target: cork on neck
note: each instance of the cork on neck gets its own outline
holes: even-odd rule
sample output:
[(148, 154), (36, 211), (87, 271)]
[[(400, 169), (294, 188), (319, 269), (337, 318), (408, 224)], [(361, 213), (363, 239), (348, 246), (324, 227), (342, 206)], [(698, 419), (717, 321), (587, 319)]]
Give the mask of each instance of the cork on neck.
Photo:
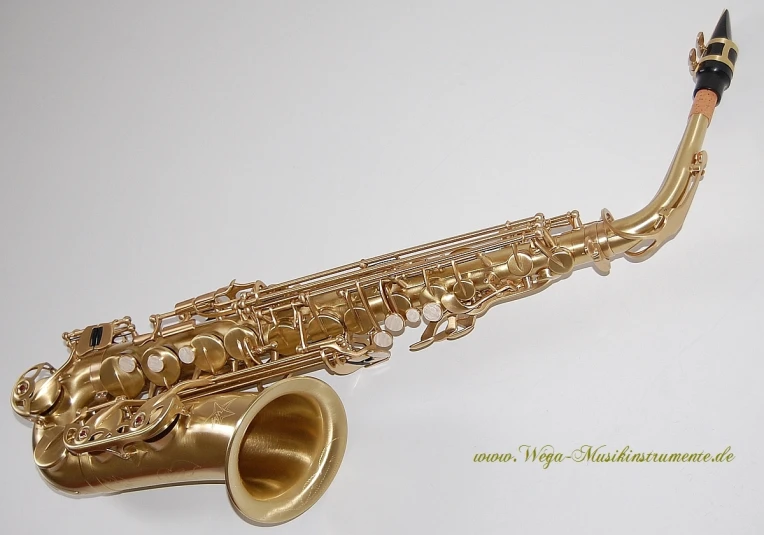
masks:
[(697, 92), (694, 99), (690, 114), (690, 116), (697, 114), (701, 114), (707, 117), (710, 124), (717, 102), (717, 96), (713, 91), (706, 89), (702, 89)]

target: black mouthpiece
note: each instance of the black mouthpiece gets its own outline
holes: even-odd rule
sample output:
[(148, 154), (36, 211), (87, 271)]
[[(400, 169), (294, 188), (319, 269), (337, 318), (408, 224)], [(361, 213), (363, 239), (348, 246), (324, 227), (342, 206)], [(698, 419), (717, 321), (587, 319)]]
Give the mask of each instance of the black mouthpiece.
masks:
[(731, 40), (732, 38), (730, 21), (729, 16), (729, 11), (725, 10), (721, 16), (716, 26), (712, 35), (712, 39), (721, 38)]
[(698, 60), (699, 62), (695, 77), (696, 85), (693, 95), (704, 88), (713, 91), (717, 97), (717, 105), (721, 100), (723, 92), (730, 86), (738, 53), (736, 44), (731, 40), (732, 34), (729, 13), (726, 9), (722, 14), (707, 45), (706, 51)]

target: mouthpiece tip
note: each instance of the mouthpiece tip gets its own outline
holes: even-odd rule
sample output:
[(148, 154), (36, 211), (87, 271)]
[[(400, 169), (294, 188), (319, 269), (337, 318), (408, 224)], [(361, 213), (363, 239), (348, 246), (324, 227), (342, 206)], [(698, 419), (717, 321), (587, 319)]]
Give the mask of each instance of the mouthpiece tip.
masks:
[(718, 105), (725, 90), (730, 86), (738, 53), (737, 45), (731, 39), (732, 34), (729, 11), (725, 9), (718, 22), (708, 43), (703, 43), (702, 33), (699, 37), (697, 51), (698, 60), (695, 70), (695, 78), (696, 84), (693, 96), (697, 95), (700, 90), (710, 90), (716, 94)]
[(716, 26), (712, 35), (712, 39), (721, 38), (728, 39), (732, 40), (732, 35), (729, 15), (729, 11), (725, 9), (720, 18)]

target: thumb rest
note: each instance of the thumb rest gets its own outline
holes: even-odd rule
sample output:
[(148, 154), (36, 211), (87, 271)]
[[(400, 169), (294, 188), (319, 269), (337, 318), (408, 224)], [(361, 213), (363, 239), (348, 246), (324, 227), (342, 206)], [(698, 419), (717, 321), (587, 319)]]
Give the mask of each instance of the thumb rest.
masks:
[(139, 334), (128, 317), (63, 334), (70, 358), (58, 370), (46, 362), (30, 368), (14, 385), (10, 402), (16, 413), (34, 422), (34, 461), (47, 481), (60, 490), (76, 494), (95, 494), (190, 482), (226, 481), (230, 498), (241, 515), (254, 523), (273, 524), (296, 517), (318, 500), (337, 472), (346, 446), (346, 415), (337, 394), (319, 379), (296, 376), (322, 369), (341, 376), (387, 361), (394, 338), (407, 328), (425, 326), (420, 340), (409, 348), (418, 352), (436, 342), (461, 338), (473, 331), (477, 319), (495, 304), (528, 296), (569, 275), (577, 267), (592, 266), (606, 275), (612, 259), (622, 255), (639, 261), (649, 257), (680, 230), (708, 160), (701, 146), (714, 110), (730, 79), (738, 51), (730, 37), (728, 14), (724, 13), (707, 48), (701, 35), (690, 62), (697, 89), (686, 129), (661, 188), (647, 207), (621, 220), (605, 209), (598, 221), (583, 224), (576, 210), (549, 219), (542, 214), (375, 257), (278, 284), (237, 283), (177, 304), (172, 311), (150, 317), (151, 332)]

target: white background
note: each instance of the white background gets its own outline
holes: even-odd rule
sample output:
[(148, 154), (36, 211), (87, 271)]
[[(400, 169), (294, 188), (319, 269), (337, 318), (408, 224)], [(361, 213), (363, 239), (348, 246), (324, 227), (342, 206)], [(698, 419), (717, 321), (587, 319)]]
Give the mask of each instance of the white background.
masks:
[[(734, 82), (718, 109), (706, 142), (710, 163), (683, 231), (651, 260), (639, 265), (620, 260), (607, 278), (585, 269), (537, 296), (497, 307), (479, 320), (473, 335), (414, 354), (405, 350), (418, 333), (398, 338), (390, 364), (343, 378), (317, 374), (336, 388), (347, 407), (350, 433), (345, 461), (332, 487), (314, 508), (290, 523), (273, 528), (251, 527), (234, 514), (221, 485), (190, 486), (87, 499), (71, 499), (49, 490), (32, 465), (31, 431), (8, 409), (0, 411), (2, 515), (6, 533), (252, 533), (386, 533), (395, 532), (760, 534), (764, 529), (764, 465), (761, 318), (764, 283), (761, 275), (764, 5), (750, 1), (576, 2), (327, 3), (299, 2), (52, 3), (4, 2), (0, 10), (0, 230), (2, 234), (0, 384), (9, 391), (20, 372), (38, 362), (64, 363), (60, 332), (130, 314), (143, 331), (149, 314), (170, 310), (176, 302), (238, 280), (272, 283), (384, 252), (543, 212), (550, 217), (577, 208), (588, 222), (605, 206), (621, 217), (642, 207), (657, 190), (683, 129), (692, 91), (685, 58), (699, 29), (709, 36), (723, 7), (729, 7), (740, 56)], [(544, 469), (536, 463), (474, 464), (473, 454), (483, 451), (516, 452), (519, 444), (550, 445), (567, 453), (585, 443), (645, 451), (720, 451), (730, 445), (736, 457), (732, 464), (576, 464), (569, 461)]]

